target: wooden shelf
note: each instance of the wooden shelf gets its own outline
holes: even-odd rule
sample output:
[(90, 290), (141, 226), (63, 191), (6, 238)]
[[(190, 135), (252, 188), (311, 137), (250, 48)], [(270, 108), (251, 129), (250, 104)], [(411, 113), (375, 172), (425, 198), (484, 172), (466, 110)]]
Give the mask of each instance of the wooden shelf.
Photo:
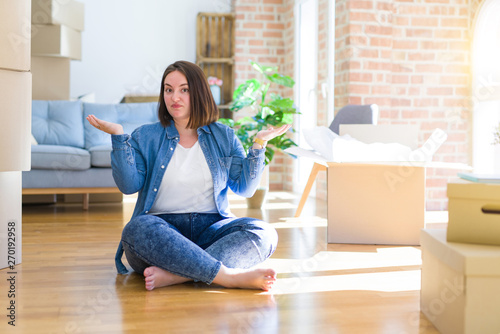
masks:
[(229, 102), (228, 104), (224, 104), (218, 105), (218, 108), (221, 109), (230, 109), (231, 104)]
[(234, 63), (234, 59), (232, 58), (212, 58), (200, 56), (197, 60), (198, 63), (213, 64), (228, 64), (233, 65)]
[(232, 118), (232, 113), (229, 109), (229, 104), (232, 100), (232, 96), (234, 89), (234, 45), (235, 15), (232, 13), (199, 13), (197, 17), (197, 56), (196, 63), (200, 66), (207, 76), (213, 76), (223, 80), (223, 84), (221, 90), (221, 106), (219, 104), (220, 116), (226, 118)]

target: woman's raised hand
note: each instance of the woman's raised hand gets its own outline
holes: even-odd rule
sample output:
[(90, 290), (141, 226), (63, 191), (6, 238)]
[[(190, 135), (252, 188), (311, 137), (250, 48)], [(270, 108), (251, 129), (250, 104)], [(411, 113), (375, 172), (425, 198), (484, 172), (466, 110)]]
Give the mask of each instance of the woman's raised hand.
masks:
[(291, 124), (286, 124), (278, 128), (276, 128), (270, 127), (265, 130), (263, 130), (259, 131), (256, 135), (256, 139), (258, 139), (262, 140), (262, 142), (258, 141), (255, 141), (252, 147), (252, 148), (257, 149), (261, 149), (265, 147), (267, 142), (268, 141), (283, 134), (291, 128)]
[(117, 135), (122, 134), (124, 133), (123, 126), (119, 124), (106, 121), (98, 119), (98, 118), (93, 115), (90, 115), (86, 118), (90, 124), (96, 128), (102, 131), (112, 135)]
[(288, 131), (291, 127), (293, 125), (289, 124), (286, 124), (278, 128), (276, 128), (270, 127), (265, 130), (263, 130), (259, 131), (256, 135), (256, 137), (263, 140), (264, 141), (268, 141), (283, 134)]

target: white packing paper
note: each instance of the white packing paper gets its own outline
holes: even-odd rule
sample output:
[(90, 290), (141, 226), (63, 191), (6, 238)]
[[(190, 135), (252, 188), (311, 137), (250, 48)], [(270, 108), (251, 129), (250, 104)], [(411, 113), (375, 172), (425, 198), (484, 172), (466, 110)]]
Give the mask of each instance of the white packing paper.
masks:
[(355, 139), (348, 135), (339, 136), (328, 128), (320, 126), (302, 131), (307, 142), (312, 147), (312, 151), (298, 147), (294, 147), (284, 150), (288, 153), (301, 157), (311, 158), (324, 164), (326, 162), (394, 162), (398, 161), (413, 162), (431, 162), (434, 154), (447, 139), (447, 135), (442, 129), (436, 129), (422, 146), (413, 151), (410, 147), (397, 143), (381, 143), (377, 142), (368, 144)]

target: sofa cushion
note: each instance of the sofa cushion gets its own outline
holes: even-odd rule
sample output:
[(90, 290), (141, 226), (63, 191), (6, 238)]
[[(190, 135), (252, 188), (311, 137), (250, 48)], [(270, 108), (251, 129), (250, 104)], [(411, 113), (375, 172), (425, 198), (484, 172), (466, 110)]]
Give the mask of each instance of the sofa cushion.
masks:
[(82, 105), (80, 101), (50, 101), (32, 100), (32, 132), (37, 142), (43, 145), (63, 145), (84, 148), (84, 137), (82, 113)]
[(78, 188), (87, 187), (95, 188), (108, 187), (116, 187), (112, 174), (112, 168), (91, 168), (84, 170), (61, 170), (57, 172), (39, 169), (33, 170), (26, 172), (22, 172), (22, 188), (70, 188), (74, 187)]
[(31, 147), (32, 151), (31, 156), (31, 165), (32, 169), (43, 169), (66, 170), (84, 170), (90, 168), (90, 153), (86, 150), (70, 146), (52, 145), (37, 145)]
[[(123, 125), (125, 133), (131, 134), (132, 131), (141, 125), (158, 121), (157, 110), (157, 102), (149, 102), (147, 103), (131, 103), (109, 104), (83, 103), (83, 119), (92, 114), (100, 119)], [(85, 148), (89, 149), (96, 146), (107, 145), (111, 145), (110, 135), (103, 132), (95, 128), (86, 121), (84, 122), (85, 136)]]
[(105, 145), (103, 145), (95, 146), (89, 149), (90, 154), (91, 158), (91, 165), (94, 167), (111, 167), (111, 156), (112, 146), (109, 144)]

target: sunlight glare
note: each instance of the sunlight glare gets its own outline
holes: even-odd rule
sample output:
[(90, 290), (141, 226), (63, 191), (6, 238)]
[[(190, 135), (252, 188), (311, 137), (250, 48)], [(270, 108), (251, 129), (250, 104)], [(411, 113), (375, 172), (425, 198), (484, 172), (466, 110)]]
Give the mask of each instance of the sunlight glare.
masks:
[(270, 293), (275, 295), (333, 291), (368, 291), (391, 292), (416, 291), (420, 290), (421, 274), (420, 270), (413, 270), (409, 271), (401, 271), (374, 273), (369, 273), (342, 275), (319, 276), (311, 277), (299, 277), (278, 279)]
[(271, 258), (265, 261), (263, 266), (274, 268), (280, 274), (293, 274), (310, 273), (333, 272), (337, 271), (340, 274), (349, 274), (345, 271), (358, 271), (363, 270), (372, 272), (376, 269), (399, 267), (409, 267), (420, 266), (422, 263), (420, 250), (414, 247), (391, 247), (377, 248), (377, 252), (352, 252), (330, 251), (324, 251), (316, 253), (313, 257), (302, 259), (285, 259)]

